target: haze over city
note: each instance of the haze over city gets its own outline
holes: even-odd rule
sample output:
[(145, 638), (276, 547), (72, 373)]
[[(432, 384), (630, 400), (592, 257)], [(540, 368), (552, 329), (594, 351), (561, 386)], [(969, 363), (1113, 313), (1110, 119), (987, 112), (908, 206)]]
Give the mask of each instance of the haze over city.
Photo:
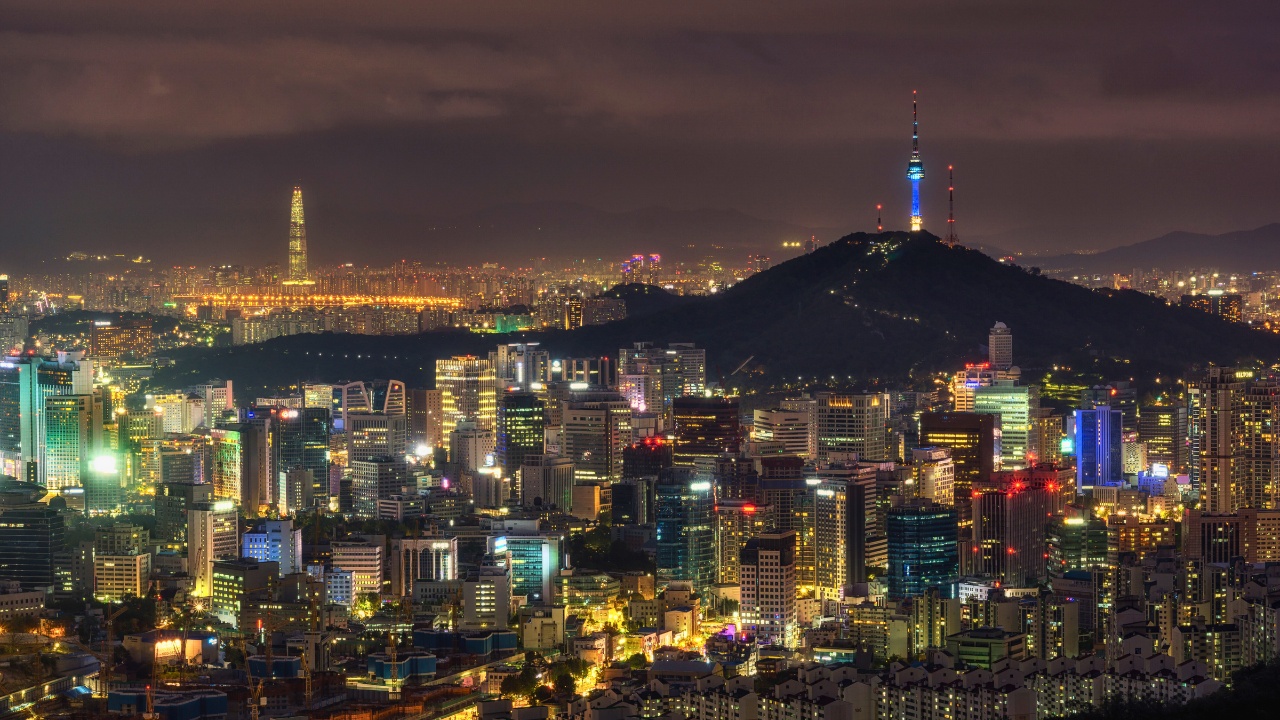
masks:
[[(1280, 110), (1273, 52), (1279, 10), (1264, 3), (917, 3), (820, 2), (785, 6), (759, 2), (621, 8), (590, 3), (429, 3), (188, 3), (161, 9), (132, 3), (19, 2), (7, 8), (0, 85), (0, 237), (8, 264), (27, 264), (72, 252), (141, 254), (165, 262), (262, 263), (286, 216), (280, 199), (297, 182), (307, 188), (316, 262), (382, 262), (394, 259), (519, 262), (535, 253), (500, 233), (460, 246), (434, 240), (428, 229), (490, 208), (532, 203), (540, 210), (515, 213), (524, 225), (562, 217), (561, 202), (617, 213), (656, 207), (730, 210), (820, 233), (824, 241), (873, 226), (875, 203), (884, 203), (887, 228), (903, 228), (907, 209), (899, 174), (910, 91), (921, 91), (921, 126), (933, 172), (921, 191), (934, 208), (945, 199), (941, 167), (956, 165), (959, 225), (971, 241), (1016, 251), (1062, 253), (1138, 242), (1175, 230), (1215, 233), (1249, 229), (1277, 220), (1275, 167)], [(633, 251), (608, 238), (581, 233), (581, 257)], [(925, 226), (942, 235), (941, 215), (933, 212)]]

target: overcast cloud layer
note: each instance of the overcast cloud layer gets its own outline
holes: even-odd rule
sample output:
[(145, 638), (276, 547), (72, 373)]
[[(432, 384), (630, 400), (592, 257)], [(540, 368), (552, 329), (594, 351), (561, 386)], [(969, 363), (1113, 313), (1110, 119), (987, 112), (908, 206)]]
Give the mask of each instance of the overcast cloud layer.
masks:
[(281, 238), (289, 185), (306, 186), (316, 259), (380, 261), (392, 257), (522, 260), (500, 238), (464, 253), (433, 246), (422, 226), (438, 219), (511, 202), (577, 202), (615, 211), (652, 206), (729, 208), (802, 226), (864, 229), (872, 223), (868, 208), (883, 201), (891, 228), (905, 213), (910, 91), (920, 90), (927, 226), (942, 227), (946, 164), (956, 164), (961, 235), (1026, 250), (1105, 247), (1178, 229), (1217, 232), (1278, 221), (1280, 141), (1280, 9), (1270, 3), (1114, 2), (731, 2), (671, 3), (369, 2), (9, 3), (0, 19), (0, 245), (13, 263), (81, 250), (144, 253), (166, 260), (261, 262), (260, 248)]

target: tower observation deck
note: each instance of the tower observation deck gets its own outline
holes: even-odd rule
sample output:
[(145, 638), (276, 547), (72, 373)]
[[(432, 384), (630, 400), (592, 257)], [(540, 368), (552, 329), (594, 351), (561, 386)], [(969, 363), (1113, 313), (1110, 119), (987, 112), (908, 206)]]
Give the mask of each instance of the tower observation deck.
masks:
[(912, 151), (907, 170), (907, 179), (911, 182), (912, 193), (910, 229), (913, 233), (921, 230), (923, 225), (920, 206), (920, 182), (926, 176), (919, 149), (917, 98), (917, 93), (913, 90), (913, 114)]

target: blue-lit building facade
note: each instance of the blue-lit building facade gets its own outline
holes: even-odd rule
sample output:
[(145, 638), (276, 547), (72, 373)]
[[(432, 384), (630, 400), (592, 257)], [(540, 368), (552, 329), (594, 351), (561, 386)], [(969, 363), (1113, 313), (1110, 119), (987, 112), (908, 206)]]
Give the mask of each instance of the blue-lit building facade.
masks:
[(703, 592), (717, 581), (715, 494), (714, 483), (687, 468), (670, 468), (663, 471), (654, 489), (655, 499), (657, 566), (659, 583), (690, 582), (696, 591)]
[(1076, 410), (1074, 414), (1075, 428), (1073, 439), (1073, 447), (1077, 460), (1077, 488), (1084, 488), (1093, 486), (1118, 484), (1123, 481), (1122, 428), (1122, 413), (1120, 409), (1107, 406), (1099, 406), (1093, 409)]
[(943, 597), (952, 597), (959, 574), (958, 539), (958, 514), (956, 508), (923, 501), (916, 501), (888, 509), (886, 516), (886, 529), (888, 544), (888, 592), (890, 597), (897, 598), (920, 596), (929, 588), (937, 588)]

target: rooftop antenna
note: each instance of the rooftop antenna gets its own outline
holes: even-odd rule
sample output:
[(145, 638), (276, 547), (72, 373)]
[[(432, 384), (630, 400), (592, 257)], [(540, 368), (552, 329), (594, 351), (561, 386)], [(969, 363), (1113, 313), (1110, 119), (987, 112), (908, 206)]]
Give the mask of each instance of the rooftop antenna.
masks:
[(881, 216), (882, 204), (878, 203), (876, 206), (877, 214), (877, 232), (883, 232), (883, 226)]
[(949, 188), (948, 186), (949, 200), (948, 229), (947, 235), (944, 241), (947, 246), (952, 247), (958, 245), (958, 238), (955, 232), (954, 205), (954, 192), (953, 165), (948, 165), (949, 181)]

